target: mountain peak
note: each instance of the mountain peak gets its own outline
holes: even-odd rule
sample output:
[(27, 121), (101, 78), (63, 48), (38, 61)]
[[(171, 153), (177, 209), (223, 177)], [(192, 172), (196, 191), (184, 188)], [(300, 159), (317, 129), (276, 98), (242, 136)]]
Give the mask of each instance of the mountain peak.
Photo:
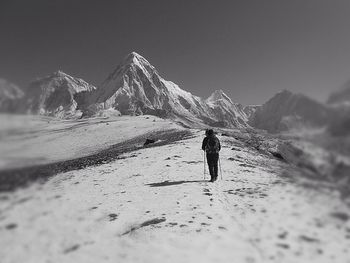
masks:
[(220, 90), (215, 90), (210, 96), (207, 100), (209, 102), (215, 102), (221, 100), (225, 100), (230, 102), (231, 103), (232, 103), (231, 99), (225, 94), (223, 90), (219, 89)]
[(275, 96), (279, 95), (280, 96), (290, 96), (294, 94), (290, 91), (285, 89), (284, 89), (282, 90), (281, 90), (275, 94)]
[(136, 52), (133, 51), (126, 56), (121, 64), (124, 65), (135, 65), (135, 64), (140, 66), (141, 65), (151, 65), (145, 58)]
[[(123, 78), (126, 73), (132, 71), (135, 75), (137, 71), (136, 69), (141, 69), (142, 72), (148, 76), (152, 75), (157, 72), (155, 68), (142, 56), (136, 52), (132, 52), (127, 55), (127, 57), (126, 55), (122, 61), (115, 69), (107, 78), (102, 84), (103, 87), (112, 81), (119, 81), (119, 79)], [(109, 85), (115, 86), (115, 84), (111, 84)]]
[(141, 55), (134, 51), (132, 52), (127, 56), (130, 56), (138, 58), (140, 57), (143, 58)]
[(58, 71), (55, 71), (50, 74), (49, 74), (44, 77), (40, 77), (34, 80), (35, 81), (43, 80), (44, 79), (48, 80), (52, 79), (61, 78), (72, 79), (74, 78), (70, 75), (66, 73), (61, 70), (56, 70)]

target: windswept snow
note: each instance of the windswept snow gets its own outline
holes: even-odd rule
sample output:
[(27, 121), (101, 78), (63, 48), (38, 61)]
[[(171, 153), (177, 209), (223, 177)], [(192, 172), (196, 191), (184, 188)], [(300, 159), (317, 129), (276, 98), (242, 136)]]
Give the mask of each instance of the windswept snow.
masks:
[(45, 164), (87, 156), (96, 153), (113, 145), (153, 131), (176, 129), (183, 129), (183, 128), (169, 121), (153, 116), (137, 116), (133, 117), (127, 116), (105, 118), (101, 117), (77, 120), (67, 120), (63, 121), (48, 117), (24, 115), (12, 115), (0, 114), (0, 149), (0, 170)]
[(200, 148), (203, 132), (193, 131), (194, 137), (175, 143), (152, 148), (147, 148), (124, 154), (119, 159), (109, 163), (59, 174), (42, 185), (35, 184), (28, 188), (0, 194), (0, 257), (3, 262), (160, 262), (297, 262), (336, 262), (343, 263), (350, 262), (350, 223), (348, 209), (340, 200), (336, 191), (300, 186), (303, 181), (292, 180), (294, 168), (248, 147), (240, 141), (230, 137), (220, 137), (223, 146), (221, 154), (222, 178), (215, 183), (203, 182), (203, 156)]

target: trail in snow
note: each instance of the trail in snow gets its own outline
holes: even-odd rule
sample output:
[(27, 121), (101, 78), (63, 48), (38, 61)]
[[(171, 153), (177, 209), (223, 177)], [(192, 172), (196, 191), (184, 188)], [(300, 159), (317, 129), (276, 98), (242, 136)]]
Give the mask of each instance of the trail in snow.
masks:
[(346, 209), (335, 192), (302, 187), (281, 174), (288, 174), (290, 169), (288, 165), (249, 149), (233, 138), (222, 138), (221, 160), (223, 179), (213, 184), (203, 180), (203, 156), (200, 150), (202, 135), (196, 133), (196, 137), (175, 143), (153, 148), (147, 148), (124, 154), (122, 158), (109, 163), (57, 175), (43, 185), (38, 184), (9, 194), (0, 194), (0, 256), (3, 262), (214, 262), (350, 262), (350, 221), (340, 213)]

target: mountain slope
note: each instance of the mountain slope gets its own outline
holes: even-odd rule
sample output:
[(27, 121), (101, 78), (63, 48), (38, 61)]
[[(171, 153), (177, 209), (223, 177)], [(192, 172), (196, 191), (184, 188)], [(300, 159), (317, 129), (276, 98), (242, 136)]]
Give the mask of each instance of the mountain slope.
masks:
[(50, 75), (32, 82), (26, 91), (23, 105), (21, 109), (24, 112), (35, 114), (47, 115), (62, 118), (77, 117), (81, 115), (80, 109), (85, 107), (85, 94), (97, 89), (83, 80), (78, 78), (75, 78), (61, 71), (57, 71)]
[[(203, 138), (202, 132), (195, 132), (192, 138), (151, 148), (147, 147), (122, 154), (118, 158), (76, 170), (66, 171), (50, 177), (44, 182), (13, 192), (1, 193), (0, 209), (2, 218), (0, 231), (1, 263), (18, 262), (46, 262), (103, 263), (116, 262), (175, 263), (180, 262), (221, 263), (225, 262), (244, 263), (294, 263), (347, 263), (350, 257), (349, 220), (349, 209), (336, 191), (322, 183), (300, 180), (297, 168), (263, 154), (259, 154), (242, 141), (229, 137), (225, 137), (221, 159), (223, 179), (212, 184), (203, 180), (203, 158), (198, 148)], [(121, 132), (114, 132), (114, 139), (119, 140), (130, 134), (124, 126)], [(97, 138), (104, 137), (103, 129), (96, 130), (90, 124), (88, 128), (100, 134)], [(152, 129), (152, 121), (147, 126)], [(68, 134), (69, 142), (74, 142)], [(135, 126), (128, 124), (131, 129)]]
[(255, 112), (249, 122), (250, 125), (257, 128), (264, 129), (271, 132), (276, 132), (290, 129), (299, 125), (320, 126), (324, 126), (329, 122), (333, 115), (333, 111), (328, 107), (301, 94), (294, 94), (289, 91), (283, 91), (278, 93), (272, 98), (259, 108)]
[[(125, 57), (121, 64), (110, 74), (97, 91), (93, 93), (89, 100), (92, 105), (90, 109), (91, 112), (113, 108), (118, 110), (123, 114), (137, 115), (142, 114), (149, 114), (174, 119), (191, 126), (198, 124), (226, 126), (231, 127), (235, 127), (239, 124), (244, 122), (238, 120), (236, 115), (232, 115), (233, 111), (226, 111), (230, 116), (223, 118), (222, 114), (218, 113), (217, 106), (213, 101), (209, 103), (201, 98), (181, 89), (173, 82), (164, 80), (157, 71), (145, 58), (134, 52)], [(240, 112), (237, 108), (237, 113)]]
[(20, 100), (24, 95), (23, 91), (17, 86), (15, 84), (11, 83), (4, 79), (0, 79), (0, 112), (8, 112), (12, 113), (16, 111), (19, 105)]
[(219, 121), (219, 122), (223, 122), (223, 126), (227, 126), (232, 123), (236, 127), (245, 127), (248, 120), (248, 116), (244, 110), (244, 106), (237, 103), (233, 103), (231, 99), (221, 90), (216, 90), (206, 101), (211, 108), (215, 116)]
[(247, 116), (249, 120), (252, 116), (253, 116), (257, 109), (258, 109), (262, 106), (260, 105), (247, 105), (245, 106), (244, 106), (243, 110)]

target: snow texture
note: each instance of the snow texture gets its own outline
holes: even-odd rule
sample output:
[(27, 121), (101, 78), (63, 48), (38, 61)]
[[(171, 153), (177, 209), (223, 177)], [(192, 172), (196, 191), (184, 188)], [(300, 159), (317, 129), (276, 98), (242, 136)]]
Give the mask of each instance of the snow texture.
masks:
[[(124, 154), (112, 162), (58, 174), (44, 184), (33, 184), (27, 188), (0, 194), (0, 258), (3, 263), (18, 262), (175, 262), (306, 262), (331, 262), (348, 263), (350, 256), (350, 223), (348, 209), (340, 199), (337, 191), (328, 188), (304, 187), (304, 181), (293, 176), (294, 167), (260, 152), (237, 139), (225, 136), (219, 137), (222, 143), (221, 160), (222, 178), (215, 183), (209, 183), (203, 179), (203, 156), (200, 147), (203, 136), (203, 131), (192, 130), (193, 137), (176, 143), (150, 148), (146, 148)], [(121, 128), (116, 130), (114, 140), (118, 141), (128, 136), (129, 130)]]
[(12, 115), (0, 114), (0, 148), (0, 170), (45, 164), (87, 156), (96, 153), (113, 145), (152, 131), (172, 129), (184, 129), (169, 121), (158, 118), (154, 116), (142, 116), (100, 117), (77, 120), (60, 120), (53, 118), (41, 116), (21, 115)]

